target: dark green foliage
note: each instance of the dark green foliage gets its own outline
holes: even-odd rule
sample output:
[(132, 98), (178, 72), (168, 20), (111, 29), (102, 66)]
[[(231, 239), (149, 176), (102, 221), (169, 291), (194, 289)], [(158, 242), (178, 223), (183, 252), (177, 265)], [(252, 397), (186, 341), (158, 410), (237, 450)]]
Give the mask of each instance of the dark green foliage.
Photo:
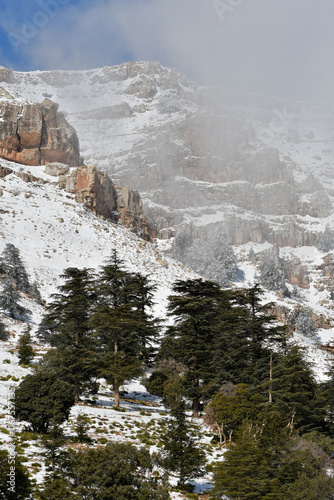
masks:
[(184, 383), (187, 397), (193, 401), (194, 415), (198, 414), (200, 407), (200, 401), (207, 397), (208, 384), (212, 378), (212, 372), (210, 368), (212, 357), (212, 349), (215, 335), (214, 326), (219, 315), (220, 301), (220, 287), (215, 283), (198, 279), (198, 280), (177, 281), (172, 288), (175, 295), (169, 296), (169, 315), (174, 316), (175, 324), (168, 328), (162, 347), (160, 355), (166, 359), (171, 358), (184, 364), (187, 370), (184, 376)]
[(324, 425), (324, 420), (325, 414), (319, 403), (317, 395), (317, 385), (311, 370), (307, 363), (303, 358), (302, 351), (298, 346), (292, 345), (284, 354), (278, 357), (273, 367), (272, 393), (273, 403), (278, 410), (286, 415), (288, 425), (290, 425), (291, 431), (295, 428), (301, 432), (306, 432)]
[(190, 426), (186, 417), (185, 405), (182, 401), (179, 405), (171, 410), (171, 417), (166, 426), (165, 431), (161, 437), (161, 442), (165, 456), (163, 463), (163, 467), (168, 471), (179, 473), (179, 484), (183, 486), (190, 477), (197, 477), (204, 474), (202, 467), (205, 465), (205, 453), (196, 446), (195, 441), (197, 435)]
[(63, 479), (58, 478), (56, 479), (46, 480), (43, 491), (39, 491), (36, 496), (37, 500), (74, 500), (78, 498), (78, 496), (73, 494), (70, 490), (71, 486), (68, 482)]
[(232, 441), (232, 437), (244, 421), (249, 421), (257, 424), (259, 417), (261, 420), (261, 398), (257, 395), (252, 395), (246, 384), (240, 384), (236, 386), (230, 383), (224, 385), (209, 403), (205, 410), (205, 422), (213, 428), (218, 434), (221, 445), (226, 445), (228, 441)]
[[(329, 380), (322, 384), (320, 388), (320, 392), (319, 396), (322, 400), (322, 407), (324, 407), (326, 411), (326, 419), (328, 423), (330, 434), (332, 436), (334, 436), (334, 365), (333, 362), (328, 374), (329, 376)], [(333, 450), (334, 452), (334, 445)]]
[(76, 433), (76, 438), (75, 440), (82, 443), (87, 443), (91, 442), (91, 439), (88, 434), (89, 426), (90, 419), (87, 416), (79, 414), (76, 419), (76, 423), (72, 426)]
[(70, 410), (74, 403), (74, 391), (72, 385), (64, 381), (59, 379), (58, 373), (54, 371), (40, 369), (35, 374), (27, 375), (15, 392), (15, 418), (29, 422), (34, 432), (46, 433), (51, 425), (55, 426), (59, 425), (68, 418)]
[(95, 374), (96, 355), (94, 355), (95, 341), (88, 324), (95, 295), (92, 289), (93, 279), (90, 271), (73, 268), (67, 268), (62, 276), (65, 282), (59, 289), (59, 293), (53, 295), (53, 300), (47, 307), (47, 312), (42, 321), (39, 331), (39, 336), (56, 348), (56, 354), (52, 353), (45, 358), (52, 366), (56, 366), (62, 378), (74, 385), (76, 400)]
[(161, 371), (159, 370), (152, 373), (152, 374), (146, 382), (145, 380), (145, 386), (149, 393), (156, 396), (163, 398), (164, 396), (164, 384), (168, 379), (168, 375)]
[[(152, 460), (148, 451), (144, 449), (138, 449), (128, 444), (118, 443), (109, 443), (104, 447), (69, 453), (67, 459), (63, 461), (62, 472), (63, 483), (62, 488), (66, 487), (80, 499), (105, 500), (169, 500), (169, 493), (153, 479), (147, 479), (147, 472), (152, 471)], [(42, 499), (52, 498), (41, 496)]]
[(165, 406), (172, 408), (181, 403), (183, 391), (183, 375), (187, 370), (185, 366), (181, 363), (176, 362), (174, 359), (169, 359), (162, 361), (148, 379), (144, 380), (144, 383), (147, 389), (151, 394), (161, 397)]
[(30, 328), (28, 327), (25, 332), (20, 338), (18, 342), (18, 352), (19, 364), (22, 365), (27, 365), (31, 362), (35, 355), (35, 353), (31, 345), (31, 341)]
[(216, 283), (199, 280), (177, 281), (172, 290), (179, 295), (169, 296), (169, 312), (175, 319), (175, 324), (167, 329), (160, 353), (161, 358), (172, 358), (184, 364), (187, 369), (182, 378), (186, 396), (193, 401), (194, 414), (198, 413), (201, 401), (205, 402), (224, 383), (231, 380), (234, 384), (247, 383), (254, 389), (269, 378), (270, 360), (272, 344), (284, 343), (285, 335), (284, 328), (276, 326), (274, 317), (270, 312), (271, 305), (262, 306), (260, 298), (262, 293), (258, 286), (245, 291), (221, 290)]
[(312, 449), (300, 446), (298, 441), (289, 439), (280, 419), (272, 415), (260, 426), (256, 426), (245, 423), (235, 443), (231, 444), (224, 456), (224, 461), (217, 466), (215, 471), (212, 498), (221, 499), (225, 495), (232, 500), (254, 499), (277, 500), (313, 499), (326, 500), (333, 498), (334, 490), (334, 480), (325, 474), (323, 460), (314, 456)]
[(62, 448), (64, 445), (66, 440), (63, 434), (62, 430), (59, 426), (59, 421), (53, 419), (50, 424), (50, 426), (47, 434), (43, 434), (42, 438), (42, 442), (44, 450), (44, 456), (51, 472), (48, 476), (48, 479), (55, 479), (61, 477), (61, 471), (60, 465), (63, 458), (66, 454)]
[(8, 275), (12, 278), (17, 288), (21, 291), (25, 293), (29, 293), (30, 286), (28, 276), (25, 269), (24, 265), (20, 257), (18, 249), (12, 244), (7, 244), (0, 258), (0, 266), (5, 272)]
[(0, 498), (8, 500), (18, 500), (28, 498), (31, 492), (31, 486), (27, 469), (22, 464), (17, 456), (9, 455), (6, 450), (0, 450)]
[(16, 284), (11, 276), (4, 275), (1, 279), (2, 287), (0, 298), (0, 308), (6, 313), (13, 319), (17, 319), (21, 320), (31, 313), (30, 311), (20, 305), (21, 297)]
[(215, 328), (216, 332), (212, 353), (211, 370), (217, 375), (219, 386), (228, 381), (235, 383), (246, 383), (254, 390), (269, 378), (271, 350), (273, 345), (284, 345), (286, 340), (286, 333), (285, 328), (276, 324), (276, 318), (271, 314), (272, 304), (261, 305), (262, 290), (256, 284), (254, 287), (234, 293), (229, 292), (230, 298), (226, 292), (222, 292), (225, 299), (220, 315), (217, 319)]
[(157, 330), (147, 309), (152, 305), (152, 296), (154, 288), (148, 283), (148, 279), (138, 274), (133, 274), (125, 270), (122, 262), (114, 251), (108, 264), (104, 266), (96, 282), (96, 290), (97, 300), (89, 323), (94, 332), (98, 347), (98, 355), (99, 375), (105, 378), (113, 387), (115, 399), (115, 407), (119, 406), (119, 387), (127, 380), (140, 375), (149, 359), (151, 354), (150, 343), (157, 335)]

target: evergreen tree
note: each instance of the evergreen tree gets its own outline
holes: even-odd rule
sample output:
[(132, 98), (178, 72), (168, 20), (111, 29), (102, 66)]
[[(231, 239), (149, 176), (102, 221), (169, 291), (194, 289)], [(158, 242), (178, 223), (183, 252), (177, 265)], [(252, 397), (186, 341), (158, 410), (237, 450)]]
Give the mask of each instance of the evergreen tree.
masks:
[(144, 379), (144, 385), (151, 394), (161, 397), (165, 406), (173, 408), (179, 405), (182, 399), (183, 389), (183, 375), (186, 373), (187, 369), (184, 364), (176, 362), (173, 358), (160, 362), (156, 369), (148, 379)]
[(294, 325), (296, 329), (297, 332), (301, 334), (306, 336), (313, 337), (315, 332), (314, 321), (313, 323), (311, 312), (309, 308), (300, 308), (297, 313), (296, 317), (294, 321)]
[(285, 295), (287, 292), (287, 288), (285, 282), (283, 266), (282, 260), (278, 257), (272, 254), (265, 254), (260, 263), (260, 282), (263, 287), (269, 290), (276, 291), (282, 291)]
[(318, 388), (311, 369), (303, 357), (301, 348), (293, 344), (292, 346), (287, 348), (285, 353), (279, 356), (273, 366), (273, 374), (271, 383), (273, 404), (278, 410), (286, 415), (287, 422), (290, 428), (292, 433), (295, 428), (301, 433), (315, 429), (320, 429), (325, 426), (325, 415), (324, 408), (318, 405)]
[(221, 227), (215, 233), (213, 238), (203, 234), (199, 237), (194, 239), (192, 236), (192, 231), (191, 227), (186, 227), (176, 236), (173, 246), (173, 257), (192, 268), (197, 270), (199, 274), (210, 280), (216, 281), (222, 286), (229, 286), (230, 282), (236, 279), (237, 271), (237, 260), (234, 254), (233, 248), (224, 231)]
[(327, 225), (324, 231), (320, 233), (318, 240), (316, 244), (317, 249), (323, 252), (329, 252), (334, 249), (334, 231), (329, 227), (331, 226)]
[(187, 370), (183, 378), (187, 397), (193, 402), (194, 416), (198, 415), (200, 408), (200, 403), (208, 397), (208, 391), (213, 375), (210, 365), (212, 355), (215, 332), (214, 327), (218, 317), (220, 308), (221, 292), (219, 286), (214, 282), (198, 280), (177, 281), (173, 287), (174, 295), (169, 296), (169, 303), (168, 307), (169, 315), (174, 317), (174, 325), (168, 328), (159, 355), (165, 359), (172, 358), (186, 366)]
[[(147, 449), (140, 449), (125, 443), (108, 443), (105, 447), (91, 448), (77, 452), (73, 451), (68, 454), (67, 458), (63, 460), (62, 472), (61, 476), (63, 480), (61, 486), (65, 492), (67, 487), (76, 498), (103, 500), (170, 500), (167, 490), (154, 479), (149, 478), (153, 468), (152, 459)], [(53, 500), (59, 497), (41, 496), (42, 500)], [(50, 484), (46, 490), (52, 489)]]
[(22, 365), (27, 365), (31, 362), (34, 357), (35, 353), (31, 345), (31, 334), (30, 336), (31, 327), (28, 326), (26, 330), (22, 336), (20, 338), (18, 342), (18, 352), (19, 364)]
[(71, 486), (68, 482), (63, 479), (58, 478), (56, 479), (52, 479), (46, 478), (42, 491), (38, 491), (36, 496), (37, 500), (74, 500), (78, 499), (78, 496), (74, 494), (70, 491)]
[(62, 276), (66, 282), (59, 287), (59, 292), (53, 295), (53, 301), (47, 306), (47, 310), (39, 329), (39, 337), (43, 340), (48, 342), (57, 349), (45, 357), (45, 362), (57, 368), (61, 377), (74, 385), (76, 401), (78, 399), (82, 391), (91, 380), (96, 371), (94, 364), (96, 364), (95, 345), (94, 339), (88, 322), (94, 302), (93, 279), (90, 271), (86, 269), (67, 268)]
[(218, 393), (214, 397), (206, 408), (205, 422), (218, 432), (220, 444), (226, 446), (228, 442), (232, 441), (232, 437), (245, 420), (253, 422), (257, 422), (257, 418), (260, 413), (261, 404), (261, 400), (258, 395), (252, 395), (246, 384), (239, 384), (236, 386), (230, 383), (224, 385)]
[(191, 477), (198, 477), (204, 474), (202, 468), (205, 462), (205, 453), (197, 447), (195, 443), (196, 434), (187, 421), (185, 403), (181, 401), (179, 405), (171, 410), (171, 418), (166, 426), (165, 432), (161, 437), (161, 442), (165, 456), (163, 463), (164, 468), (168, 471), (179, 473), (179, 485), (184, 486), (185, 482)]
[(17, 287), (12, 277), (8, 276), (2, 276), (1, 280), (3, 287), (0, 298), (0, 308), (6, 313), (13, 319), (17, 319), (21, 320), (31, 313), (28, 309), (20, 305), (21, 297)]
[(14, 415), (17, 420), (30, 422), (33, 432), (46, 433), (50, 427), (59, 425), (68, 418), (70, 410), (74, 403), (74, 391), (72, 385), (64, 381), (59, 379), (57, 371), (53, 371), (40, 369), (36, 373), (27, 375), (15, 391), (15, 411)]
[(37, 303), (45, 305), (44, 304), (37, 284), (36, 281), (30, 286), (28, 294), (30, 298), (34, 299)]
[(19, 251), (13, 244), (7, 243), (4, 250), (0, 258), (0, 265), (7, 275), (11, 276), (15, 284), (19, 290), (25, 293), (29, 293), (30, 286), (28, 276), (23, 263), (19, 255)]
[(31, 492), (31, 486), (28, 471), (22, 464), (18, 456), (13, 456), (8, 454), (7, 450), (0, 450), (0, 498), (8, 500), (23, 500), (30, 497), (29, 496)]
[(212, 350), (211, 371), (217, 374), (219, 385), (229, 381), (235, 384), (246, 383), (253, 389), (260, 386), (264, 381), (268, 380), (270, 371), (270, 360), (272, 356), (272, 350), (274, 346), (284, 345), (286, 341), (286, 328), (277, 325), (275, 317), (271, 314), (272, 304), (261, 305), (262, 290), (257, 285), (249, 289), (233, 293), (229, 302), (225, 301), (225, 306), (216, 322), (216, 333), (214, 337), (214, 345)]
[(122, 260), (118, 258), (116, 251), (114, 251), (108, 264), (104, 266), (96, 282), (96, 288), (97, 302), (90, 321), (90, 325), (94, 330), (99, 352), (99, 375), (103, 377), (113, 386), (115, 402), (115, 407), (119, 406), (119, 388), (127, 380), (140, 375), (150, 356), (149, 344), (157, 334), (157, 330), (147, 310), (151, 303), (153, 287), (148, 284), (147, 278), (129, 272), (124, 269)]
[(228, 449), (224, 455), (224, 461), (217, 465), (214, 475), (214, 486), (211, 497), (216, 500), (227, 497), (232, 500), (260, 499), (269, 500), (300, 500), (304, 499), (313, 500), (328, 500), (334, 497), (334, 479), (327, 476), (324, 467), (324, 461), (316, 456), (311, 447), (300, 449), (298, 439), (289, 439), (287, 430), (284, 424), (284, 417), (270, 411), (264, 418), (263, 423), (256, 425), (249, 421), (244, 423), (235, 442), (230, 444)]

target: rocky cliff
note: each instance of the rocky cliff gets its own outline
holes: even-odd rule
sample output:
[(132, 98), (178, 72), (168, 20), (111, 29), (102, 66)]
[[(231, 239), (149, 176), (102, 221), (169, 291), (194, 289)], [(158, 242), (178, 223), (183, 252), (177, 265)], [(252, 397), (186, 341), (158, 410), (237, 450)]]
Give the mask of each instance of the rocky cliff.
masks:
[(58, 105), (46, 98), (41, 104), (17, 104), (13, 102), (0, 103), (0, 157), (6, 159), (27, 165), (40, 165), (50, 162), (62, 162), (72, 166), (80, 164), (79, 143), (77, 135), (75, 131), (58, 111)]
[[(59, 104), (69, 123), (77, 130), (85, 163), (103, 171), (113, 182), (89, 167), (63, 172), (67, 180), (62, 181), (78, 200), (101, 216), (111, 216), (150, 240), (156, 233), (146, 218), (152, 219), (157, 227), (159, 237), (168, 238), (181, 235), (185, 227), (189, 228), (188, 236), (192, 240), (193, 262), (207, 258), (202, 248), (216, 248), (217, 232), (225, 233), (241, 266), (237, 278), (246, 283), (254, 283), (260, 275), (261, 255), (273, 246), (281, 249), (280, 258), (282, 289), (278, 290), (278, 300), (283, 289), (292, 302), (308, 303), (299, 315), (309, 319), (305, 310), (314, 308), (316, 314), (332, 314), (333, 270), (334, 233), (325, 239), (326, 227), (333, 228), (334, 174), (333, 120), (334, 104), (291, 102), (264, 96), (242, 94), (222, 89), (202, 88), (175, 71), (154, 62), (129, 62), (114, 67), (83, 71), (57, 71), (18, 73), (3, 77), (1, 103), (17, 102), (17, 95), (40, 102), (46, 96)], [(169, 242), (162, 242), (165, 249)]]
[(154, 225), (148, 218), (144, 216), (142, 208), (142, 201), (137, 191), (131, 190), (123, 186), (115, 186), (109, 177), (104, 173), (91, 166), (82, 166), (73, 170), (69, 173), (66, 172), (66, 166), (57, 164), (48, 164), (45, 171), (59, 177), (59, 186), (66, 191), (74, 194), (76, 201), (83, 204), (98, 216), (118, 222), (127, 227), (147, 241), (152, 241), (156, 236), (156, 231)]

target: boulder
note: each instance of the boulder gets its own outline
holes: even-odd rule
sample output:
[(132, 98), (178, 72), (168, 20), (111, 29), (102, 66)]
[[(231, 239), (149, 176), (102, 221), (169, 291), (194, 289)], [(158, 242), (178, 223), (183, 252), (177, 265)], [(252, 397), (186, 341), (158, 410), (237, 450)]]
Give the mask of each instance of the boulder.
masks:
[(69, 172), (69, 166), (65, 164), (55, 162), (53, 163), (47, 163), (45, 169), (45, 173), (52, 176), (58, 177), (65, 174)]

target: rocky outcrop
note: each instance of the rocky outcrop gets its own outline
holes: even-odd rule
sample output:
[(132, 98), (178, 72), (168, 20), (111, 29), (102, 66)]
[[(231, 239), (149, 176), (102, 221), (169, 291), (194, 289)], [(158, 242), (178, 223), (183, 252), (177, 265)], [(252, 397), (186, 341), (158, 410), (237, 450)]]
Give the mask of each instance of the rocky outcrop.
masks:
[(152, 241), (156, 236), (156, 231), (153, 224), (143, 215), (142, 206), (142, 201), (137, 191), (131, 190), (125, 187), (119, 186), (115, 187), (109, 177), (104, 173), (96, 170), (96, 168), (91, 166), (83, 166), (76, 169), (69, 174), (60, 176), (59, 181), (59, 186), (66, 191), (74, 194), (76, 201), (82, 204), (97, 215), (116, 222), (120, 222), (147, 241)]
[(291, 284), (305, 289), (309, 288), (309, 283), (307, 266), (303, 265), (302, 264), (299, 258), (295, 257), (295, 258), (288, 260), (284, 260), (284, 274), (285, 280)]
[(323, 260), (323, 264), (321, 264), (320, 269), (322, 273), (322, 283), (329, 291), (334, 292), (334, 256), (333, 254), (329, 254), (325, 256)]
[[(281, 323), (287, 326), (287, 331), (291, 334), (298, 332), (302, 334), (305, 333), (295, 324), (298, 323), (297, 319), (301, 312), (303, 308), (299, 305), (292, 310), (284, 306), (278, 305), (273, 306), (272, 314), (277, 318), (277, 320)], [(325, 329), (330, 329), (334, 326), (329, 319), (323, 314), (318, 314), (311, 310), (309, 310), (310, 317), (313, 325), (314, 330), (318, 328)]]
[(69, 171), (69, 166), (65, 164), (55, 162), (53, 163), (47, 163), (45, 167), (45, 173), (52, 176), (59, 177), (59, 176), (67, 174)]
[(0, 157), (9, 160), (28, 165), (42, 165), (49, 162), (59, 162), (74, 166), (80, 164), (79, 143), (75, 130), (70, 126), (62, 115), (57, 111), (58, 105), (47, 99), (41, 104), (21, 104), (5, 103), (0, 105)]
[(138, 192), (121, 186), (116, 186), (117, 200), (117, 209), (119, 213), (119, 218), (123, 225), (131, 229), (144, 239), (151, 242), (157, 236), (157, 232), (152, 222), (148, 218), (143, 215), (143, 204)]
[(67, 176), (60, 176), (59, 185), (67, 192), (75, 194), (76, 201), (85, 205), (86, 207), (97, 215), (110, 219), (115, 220), (114, 212), (117, 210), (117, 201), (113, 184), (107, 175), (101, 172), (98, 172), (95, 167), (83, 166), (76, 169)]

